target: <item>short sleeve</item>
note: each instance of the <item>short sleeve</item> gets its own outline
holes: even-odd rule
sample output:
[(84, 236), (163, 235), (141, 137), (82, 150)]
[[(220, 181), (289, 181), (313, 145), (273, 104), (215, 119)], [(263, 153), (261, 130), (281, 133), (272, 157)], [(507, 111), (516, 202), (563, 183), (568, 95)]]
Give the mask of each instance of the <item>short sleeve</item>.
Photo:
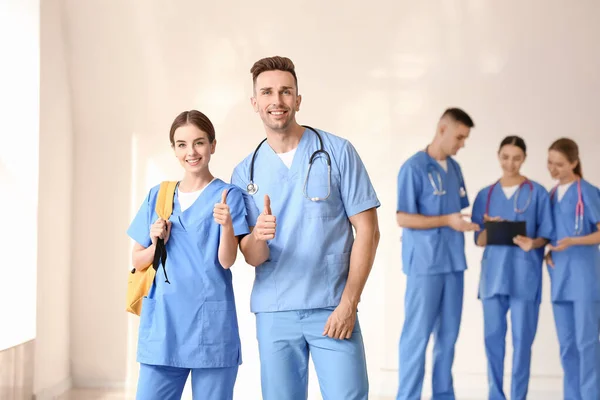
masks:
[(474, 232), (474, 240), (476, 244), (480, 234), (484, 228), (484, 218), (487, 199), (487, 194), (491, 188), (487, 188), (482, 190), (478, 193), (474, 202), (471, 214), (471, 219), (473, 223), (478, 224), (481, 230)]
[(141, 205), (136, 215), (130, 225), (127, 231), (128, 236), (138, 243), (146, 248), (150, 246), (152, 242), (150, 236), (151, 217), (150, 206), (150, 197), (152, 192), (150, 191)]
[(584, 185), (582, 181), (582, 186), (584, 206), (584, 215), (586, 220), (590, 223), (596, 225), (600, 222), (600, 190), (594, 186), (588, 184)]
[(248, 182), (242, 175), (241, 170), (243, 164), (239, 164), (234, 170), (232, 174), (231, 180), (231, 184), (237, 186), (240, 190), (246, 211), (245, 217), (247, 222), (248, 227), (254, 227), (260, 213), (252, 197), (248, 194), (246, 190)]
[(227, 201), (230, 211), (234, 233), (235, 236), (242, 236), (249, 233), (249, 226), (246, 217), (247, 213), (242, 191), (237, 187), (231, 187), (228, 192), (227, 197)]
[(365, 167), (357, 152), (350, 142), (346, 141), (341, 150), (341, 157), (339, 161), (341, 181), (340, 187), (342, 200), (348, 217), (350, 217), (366, 210), (381, 206)]
[(413, 214), (419, 214), (418, 201), (418, 197), (422, 190), (422, 186), (416, 171), (412, 165), (405, 163), (401, 168), (398, 174), (397, 181), (397, 212), (401, 212)]

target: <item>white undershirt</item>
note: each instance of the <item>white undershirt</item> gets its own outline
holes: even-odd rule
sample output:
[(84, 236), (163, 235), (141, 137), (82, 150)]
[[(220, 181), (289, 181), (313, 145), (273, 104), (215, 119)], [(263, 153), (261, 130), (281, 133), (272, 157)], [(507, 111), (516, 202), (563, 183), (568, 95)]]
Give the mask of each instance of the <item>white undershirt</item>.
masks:
[(281, 153), (277, 154), (288, 169), (292, 167), (291, 166), (293, 162), (294, 156), (296, 152), (297, 148), (285, 153)]
[(178, 188), (177, 192), (177, 196), (182, 212), (189, 208), (196, 201), (200, 195), (215, 179), (214, 177), (205, 187), (199, 190), (191, 192), (181, 192)]
[(563, 184), (558, 186), (557, 191), (556, 190), (558, 201), (560, 202), (569, 188), (573, 183), (574, 182), (570, 182), (570, 183)]
[(436, 160), (439, 164), (444, 170), (444, 171), (448, 172), (448, 167), (447, 160), (445, 159), (443, 160)]
[(515, 186), (510, 186), (506, 187), (502, 186), (502, 189), (507, 199), (509, 199), (517, 190), (519, 186), (520, 185), (513, 185)]

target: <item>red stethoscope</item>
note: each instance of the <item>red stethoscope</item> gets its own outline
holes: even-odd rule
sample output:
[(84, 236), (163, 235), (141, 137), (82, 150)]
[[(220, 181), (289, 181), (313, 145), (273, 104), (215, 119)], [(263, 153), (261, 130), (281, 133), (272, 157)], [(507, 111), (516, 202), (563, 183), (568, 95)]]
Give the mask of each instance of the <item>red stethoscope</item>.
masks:
[[(575, 234), (578, 235), (583, 231), (584, 211), (584, 205), (582, 196), (581, 183), (581, 179), (577, 179), (577, 189), (578, 199), (575, 210)], [(556, 185), (550, 193), (550, 198), (553, 199), (559, 185)]]
[[(515, 194), (514, 201), (514, 209), (515, 213), (520, 214), (524, 213), (528, 208), (531, 202), (533, 194), (533, 190), (534, 188), (532, 183), (526, 178), (519, 186)], [(518, 200), (521, 190), (524, 185), (528, 185), (530, 189), (528, 198), (524, 208), (519, 210), (518, 205)], [(492, 186), (488, 192), (486, 204), (486, 208), (485, 215), (489, 215), (489, 211), (491, 200), (493, 190), (500, 181), (498, 179)]]

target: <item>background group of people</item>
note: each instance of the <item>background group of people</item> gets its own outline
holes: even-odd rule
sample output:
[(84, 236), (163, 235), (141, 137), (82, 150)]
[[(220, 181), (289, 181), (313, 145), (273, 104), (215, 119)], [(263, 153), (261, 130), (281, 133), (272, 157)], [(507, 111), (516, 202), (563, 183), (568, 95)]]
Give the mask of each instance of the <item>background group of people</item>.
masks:
[[(511, 318), (513, 357), (510, 399), (526, 399), (530, 373), (531, 351), (537, 328), (542, 282), (542, 266), (545, 258), (551, 281), (551, 295), (564, 375), (564, 399), (600, 399), (600, 251), (600, 190), (583, 178), (577, 143), (567, 138), (556, 140), (548, 148), (548, 171), (558, 183), (551, 191), (519, 172), (528, 155), (525, 140), (517, 136), (508, 136), (499, 144), (498, 157), (503, 173), (497, 181), (479, 191), (474, 201), (470, 222), (460, 212), (470, 204), (460, 166), (451, 158), (463, 147), (474, 124), (470, 117), (461, 109), (449, 109), (441, 117), (433, 143), (405, 162), (398, 176), (397, 221), (403, 229), (403, 269), (407, 276), (404, 325), (400, 342), (398, 399), (419, 399), (423, 382), (425, 354), (430, 335), (434, 333), (433, 368), (433, 399), (455, 399), (451, 370), (461, 320), (464, 274), (467, 267), (464, 251), (464, 232), (473, 230), (475, 243), (484, 248), (478, 294), (483, 306), (485, 347), (488, 364), (489, 399), (506, 399), (503, 389), (504, 361), (508, 310)], [(488, 243), (487, 223), (495, 221), (525, 221), (526, 232), (513, 236), (509, 244)]]

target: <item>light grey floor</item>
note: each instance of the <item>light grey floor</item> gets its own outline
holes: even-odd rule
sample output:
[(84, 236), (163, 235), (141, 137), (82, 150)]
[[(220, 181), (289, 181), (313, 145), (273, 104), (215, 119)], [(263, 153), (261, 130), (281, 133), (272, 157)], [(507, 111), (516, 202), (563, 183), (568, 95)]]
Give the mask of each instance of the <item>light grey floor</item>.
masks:
[[(120, 390), (109, 390), (87, 389), (74, 389), (69, 392), (61, 396), (56, 400), (135, 400), (135, 394), (128, 394)], [(535, 395), (533, 396), (528, 396), (528, 400), (559, 400), (561, 396)], [(393, 397), (374, 397), (369, 400), (393, 400)], [(477, 399), (473, 398), (467, 399), (463, 398), (460, 400), (485, 400), (483, 399)], [(308, 399), (311, 400), (318, 400), (316, 399)], [(424, 397), (423, 399), (429, 399)]]
[[(127, 395), (125, 392), (117, 390), (102, 390), (80, 389), (74, 389), (69, 392), (58, 398), (58, 400), (132, 400), (136, 397), (133, 395)], [(392, 398), (377, 397), (371, 400), (392, 400)]]

